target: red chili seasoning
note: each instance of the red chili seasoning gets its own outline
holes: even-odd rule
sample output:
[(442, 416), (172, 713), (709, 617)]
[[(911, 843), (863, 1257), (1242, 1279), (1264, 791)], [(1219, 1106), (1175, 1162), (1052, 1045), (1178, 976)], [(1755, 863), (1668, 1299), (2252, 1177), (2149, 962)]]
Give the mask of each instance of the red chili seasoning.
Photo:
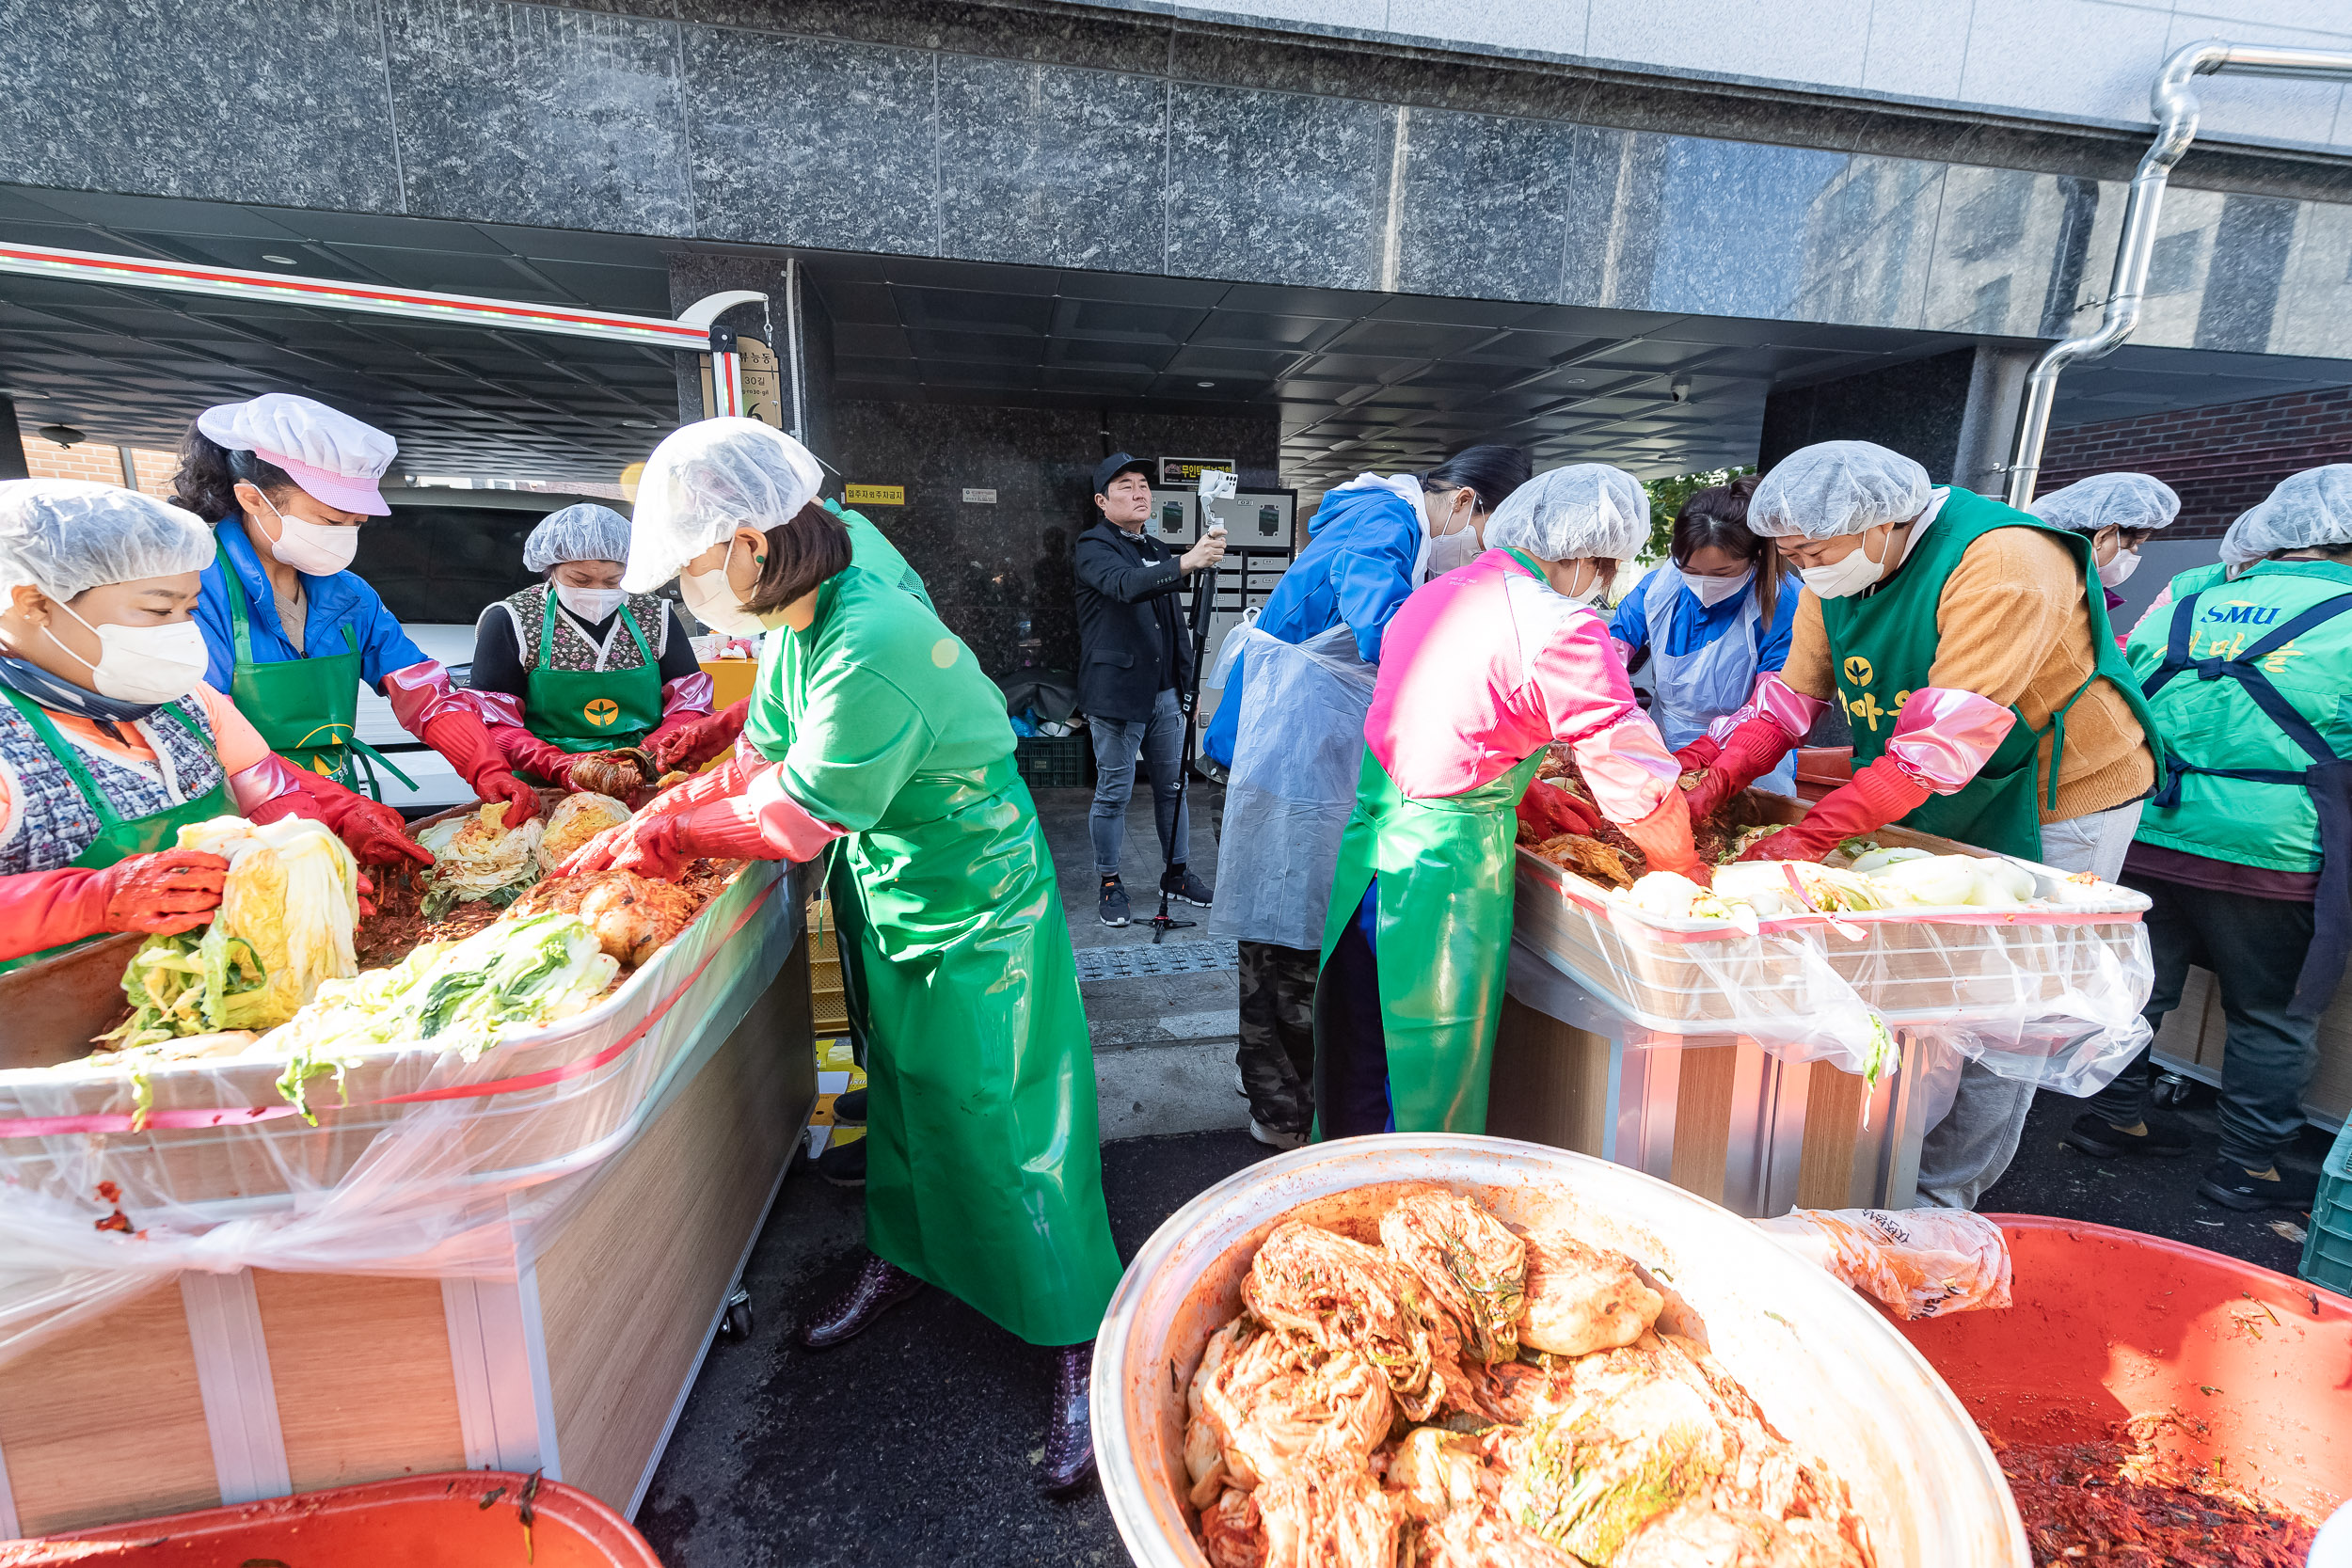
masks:
[(2052, 1565), (2128, 1565), (2132, 1568), (2304, 1568), (2315, 1529), (2232, 1490), (2211, 1472), (2184, 1473), (2147, 1449), (2110, 1440), (2034, 1447), (2007, 1447), (1994, 1443), (2020, 1511), (2037, 1568)]

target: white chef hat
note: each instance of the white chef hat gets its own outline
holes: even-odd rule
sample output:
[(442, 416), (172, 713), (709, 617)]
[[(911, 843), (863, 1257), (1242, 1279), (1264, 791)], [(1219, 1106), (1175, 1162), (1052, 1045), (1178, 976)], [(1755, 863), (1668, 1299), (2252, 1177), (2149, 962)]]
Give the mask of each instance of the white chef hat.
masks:
[(389, 515), (377, 483), (398, 451), (394, 438), (358, 420), (309, 398), (288, 393), (270, 393), (241, 403), (215, 405), (203, 411), (196, 420), (201, 433), (228, 451), (249, 452), (285, 471), (303, 491), (331, 508), (375, 516)]
[(1783, 458), (1760, 482), (1747, 509), (1747, 527), (1759, 536), (1824, 539), (1858, 534), (1879, 524), (1906, 522), (1929, 504), (1931, 488), (1927, 470), (1915, 460), (1871, 442), (1838, 440), (1804, 447)]
[(2034, 515), (2057, 527), (2090, 536), (2111, 526), (2136, 531), (2162, 530), (2175, 520), (2182, 503), (2174, 489), (2152, 476), (2134, 472), (2114, 472), (2093, 475), (2037, 499), (2028, 508)]
[(755, 420), (718, 417), (686, 424), (660, 441), (645, 465), (634, 506), (624, 589), (633, 593), (652, 592), (677, 576), (687, 562), (743, 527), (765, 531), (787, 522), (816, 497), (823, 478), (818, 461), (797, 440)]
[(1535, 476), (1511, 492), (1487, 523), (1484, 537), (1489, 547), (1517, 547), (1545, 561), (1598, 558), (1627, 561), (1637, 554), (1647, 537), (1650, 522), (1648, 500), (1640, 482), (1624, 470), (1606, 465), (1586, 463), (1568, 466)]
[(30, 585), (51, 599), (67, 603), (92, 587), (202, 570), (215, 559), (212, 530), (192, 513), (160, 499), (123, 487), (83, 481), (39, 479), (0, 483), (0, 607), (17, 585)]
[(548, 515), (531, 532), (524, 547), (524, 565), (531, 572), (543, 572), (556, 564), (573, 562), (595, 561), (627, 562), (631, 533), (629, 520), (612, 508), (594, 503), (579, 503)]
[(2352, 545), (2352, 465), (2338, 464), (2303, 470), (2281, 481), (2265, 499), (2240, 515), (2226, 531), (2220, 548), (2221, 559), (2231, 567), (2239, 570), (2278, 551), (2328, 546)]

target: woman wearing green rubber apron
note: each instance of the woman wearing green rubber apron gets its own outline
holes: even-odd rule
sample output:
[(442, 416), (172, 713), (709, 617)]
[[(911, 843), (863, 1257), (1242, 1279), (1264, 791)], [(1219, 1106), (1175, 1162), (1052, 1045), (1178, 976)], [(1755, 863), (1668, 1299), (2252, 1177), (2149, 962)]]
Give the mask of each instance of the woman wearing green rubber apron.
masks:
[(376, 483), (397, 450), (389, 436), (306, 397), (277, 393), (204, 410), (183, 436), (175, 488), (179, 504), (213, 521), (219, 555), (206, 570), (197, 618), (208, 644), (210, 683), (231, 694), (272, 746), (313, 771), (381, 798), (373, 768), (390, 768), (353, 734), (361, 681), (385, 695), (403, 728), (445, 757), (483, 800), (508, 801), (512, 822), (538, 814), (537, 793), (516, 779), (489, 736), (485, 708), (414, 644), (368, 582), (350, 571), (362, 517), (389, 515)]
[[(2150, 740), (2157, 729), (2109, 626), (2088, 539), (1959, 487), (1932, 487), (1919, 464), (1869, 442), (1827, 442), (1793, 452), (1762, 480), (1749, 508), (1750, 529), (1776, 539), (1805, 584), (1788, 660), (1778, 680), (1765, 679), (1690, 800), (1702, 813), (1777, 762), (1832, 700), (1851, 720), (1856, 768), (1852, 780), (1812, 806), (1803, 822), (1751, 846), (1747, 859), (1816, 860), (1845, 839), (1892, 823), (2113, 881), (2157, 775)], [(2032, 1060), (1992, 1052), (1964, 1065), (1952, 1110), (1926, 1134), (1918, 1192), (1924, 1203), (1968, 1209), (2009, 1165), (2035, 1087)]]
[[(1572, 749), (1598, 808), (1641, 847), (1651, 867), (1704, 880), (1677, 780), (1679, 769), (1638, 704), (1594, 603), (1648, 533), (1648, 502), (1632, 476), (1603, 465), (1579, 465), (1540, 475), (1512, 493), (1486, 526), (1487, 551), (1416, 591), (1390, 621), (1371, 706), (1357, 804), (1343, 832), (1314, 1008), (1317, 1135), (1324, 1138), (1394, 1131), (1485, 1132), (1491, 1052), (1503, 992), (1515, 885), (1516, 809), (1553, 743)], [(1563, 815), (1577, 816), (1581, 804), (1549, 785)]]
[(203, 924), (220, 901), (225, 860), (175, 847), (178, 828), (230, 814), (262, 822), (294, 814), (326, 820), (361, 853), (387, 831), (375, 806), (304, 775), (273, 754), (228, 699), (202, 682), (207, 649), (189, 613), (199, 598), (199, 573), (215, 552), (210, 531), (193, 515), (127, 489), (61, 480), (0, 483), (0, 969), (14, 968), (106, 932), (171, 933)]
[(929, 1282), (946, 1290), (1029, 1343), (1057, 1349), (1052, 1420), (1039, 1482), (1050, 1492), (1074, 1488), (1093, 1467), (1086, 1402), (1092, 1338), (1120, 1272), (1102, 1196), (1092, 1056), (1054, 868), (1013, 755), (1001, 693), (961, 641), (906, 592), (852, 564), (841, 521), (812, 500), (820, 470), (800, 444), (755, 420), (718, 418), (685, 426), (655, 450), (639, 490), (626, 585), (650, 589), (678, 573), (688, 609), (718, 631), (771, 639), (754, 707), (780, 710), (745, 733), (790, 736), (781, 756), (745, 753), (677, 788), (580, 850), (558, 874), (619, 865), (660, 877), (704, 854), (809, 861), (838, 843), (861, 895), (860, 958), (870, 1023), (866, 1261), (848, 1293), (801, 1331), (808, 1348), (837, 1345)]
[(713, 684), (698, 664), (688, 631), (674, 606), (653, 594), (626, 594), (619, 586), (628, 545), (629, 521), (611, 508), (585, 502), (553, 513), (538, 523), (525, 543), (524, 564), (544, 579), (485, 609), (478, 622), (469, 686), (479, 701), (498, 705), (502, 716), (490, 732), (510, 767), (526, 778), (573, 790), (571, 766), (582, 757), (628, 748), (652, 750), (668, 736), (709, 716)]

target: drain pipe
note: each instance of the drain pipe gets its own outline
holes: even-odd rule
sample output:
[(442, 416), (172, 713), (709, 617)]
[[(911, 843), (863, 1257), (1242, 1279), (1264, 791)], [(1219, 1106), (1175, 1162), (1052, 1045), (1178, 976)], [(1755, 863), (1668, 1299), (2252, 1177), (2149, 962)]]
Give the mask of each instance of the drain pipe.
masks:
[(2126, 341), (2137, 325), (2164, 195), (2170, 171), (2192, 144), (2198, 128), (2200, 103), (2190, 84), (2197, 75), (2220, 73), (2321, 79), (2352, 79), (2352, 53), (2241, 44), (2208, 40), (2178, 49), (2163, 65), (2152, 88), (2152, 110), (2158, 130), (2130, 185), (2114, 270), (2100, 326), (2091, 334), (2060, 341), (2045, 352), (2027, 375), (2009, 474), (2007, 503), (2021, 510), (2033, 499), (2058, 376), (2070, 363), (2103, 356)]

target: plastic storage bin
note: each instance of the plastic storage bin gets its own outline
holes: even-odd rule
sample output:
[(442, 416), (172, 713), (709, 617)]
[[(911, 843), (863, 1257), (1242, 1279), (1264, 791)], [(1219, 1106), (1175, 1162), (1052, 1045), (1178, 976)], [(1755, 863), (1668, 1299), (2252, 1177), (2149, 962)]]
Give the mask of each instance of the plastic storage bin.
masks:
[(1084, 734), (1064, 736), (1020, 736), (1016, 738), (1016, 764), (1022, 779), (1033, 789), (1050, 787), (1084, 787), (1089, 784), (1089, 737)]
[(0, 1568), (72, 1564), (121, 1568), (233, 1568), (243, 1564), (365, 1564), (369, 1568), (661, 1568), (654, 1552), (621, 1516), (592, 1496), (553, 1481), (512, 1472), (468, 1471), (371, 1483), (0, 1544)]
[(2302, 1278), (2340, 1293), (2352, 1295), (2352, 1120), (2347, 1120), (2327, 1157), (2310, 1217), (2310, 1227), (2298, 1271)]

